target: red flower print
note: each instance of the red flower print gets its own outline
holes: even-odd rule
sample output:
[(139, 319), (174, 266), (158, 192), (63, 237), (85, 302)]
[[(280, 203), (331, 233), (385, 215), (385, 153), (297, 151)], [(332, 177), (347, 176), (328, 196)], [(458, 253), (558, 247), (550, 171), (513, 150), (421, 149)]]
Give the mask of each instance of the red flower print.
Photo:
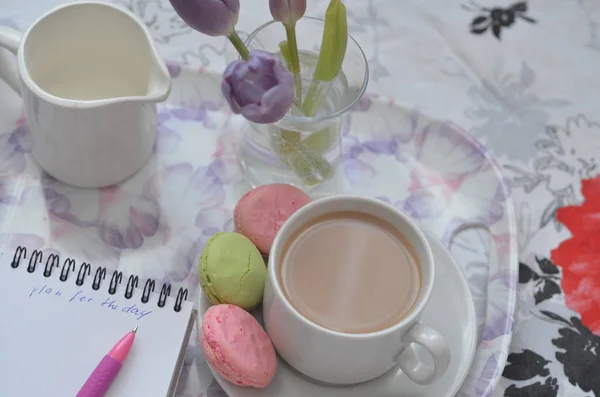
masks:
[(600, 335), (600, 176), (582, 181), (582, 193), (585, 199), (582, 205), (559, 208), (556, 219), (568, 228), (572, 235), (571, 238), (561, 243), (551, 254), (552, 261), (561, 267), (563, 272), (562, 285), (568, 307), (581, 315), (582, 323), (597, 335)]

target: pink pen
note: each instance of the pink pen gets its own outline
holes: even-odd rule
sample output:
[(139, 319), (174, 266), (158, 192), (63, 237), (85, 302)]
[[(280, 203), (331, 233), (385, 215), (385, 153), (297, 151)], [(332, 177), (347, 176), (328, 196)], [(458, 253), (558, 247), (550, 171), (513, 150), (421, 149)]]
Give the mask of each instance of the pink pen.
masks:
[(95, 369), (85, 383), (78, 393), (76, 397), (100, 397), (104, 396), (119, 372), (134, 342), (136, 332), (138, 327), (136, 326), (133, 330), (123, 337), (109, 352), (102, 360)]

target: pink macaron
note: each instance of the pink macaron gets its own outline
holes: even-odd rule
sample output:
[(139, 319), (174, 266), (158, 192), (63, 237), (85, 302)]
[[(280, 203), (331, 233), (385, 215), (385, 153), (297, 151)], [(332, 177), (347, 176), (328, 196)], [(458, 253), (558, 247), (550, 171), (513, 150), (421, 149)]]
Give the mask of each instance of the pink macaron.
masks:
[(200, 334), (200, 344), (206, 359), (213, 369), (226, 380), (242, 387), (250, 386), (257, 388), (263, 388), (269, 385), (276, 371), (277, 363), (275, 350), (267, 334), (255, 318), (246, 311), (235, 305), (222, 304), (210, 307), (203, 316)]
[(234, 211), (234, 218), (235, 228), (237, 232), (244, 235), (252, 241), (263, 254), (268, 255), (277, 232), (284, 222), (297, 210), (311, 201), (310, 197), (301, 190), (293, 186), (285, 184), (271, 184), (261, 186), (248, 192), (239, 200)]

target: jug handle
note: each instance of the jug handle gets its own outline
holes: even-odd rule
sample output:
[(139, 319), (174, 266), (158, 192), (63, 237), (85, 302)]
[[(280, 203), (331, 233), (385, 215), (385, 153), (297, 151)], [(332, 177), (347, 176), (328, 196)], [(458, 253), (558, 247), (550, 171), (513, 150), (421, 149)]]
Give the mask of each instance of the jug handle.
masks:
[(16, 63), (13, 58), (9, 53), (16, 55), (21, 39), (22, 34), (18, 31), (12, 28), (4, 26), (0, 26), (0, 79), (4, 80), (15, 92), (19, 94), (21, 93), (21, 89), (17, 67)]

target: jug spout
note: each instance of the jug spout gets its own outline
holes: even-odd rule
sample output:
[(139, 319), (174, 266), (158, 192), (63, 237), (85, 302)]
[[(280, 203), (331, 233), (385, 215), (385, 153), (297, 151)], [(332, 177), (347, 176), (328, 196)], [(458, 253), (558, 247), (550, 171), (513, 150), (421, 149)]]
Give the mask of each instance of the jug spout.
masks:
[[(132, 24), (122, 24), (120, 34), (112, 40), (100, 40), (96, 41), (93, 49), (96, 53), (105, 54), (105, 59), (111, 63), (118, 59), (121, 65), (120, 69), (113, 74), (114, 68), (105, 65), (101, 71), (97, 69), (96, 75), (103, 73), (109, 74), (112, 78), (111, 82), (105, 85), (116, 87), (105, 96), (109, 102), (152, 102), (157, 103), (166, 100), (171, 90), (171, 76), (165, 63), (161, 58), (155, 43), (148, 29), (142, 21), (128, 10), (118, 9), (124, 14), (128, 15), (129, 19), (137, 25), (137, 29), (132, 29)], [(113, 24), (110, 32), (116, 31), (118, 27)], [(113, 13), (117, 8), (109, 5)], [(105, 50), (101, 50), (102, 46), (106, 46)], [(102, 7), (107, 7), (103, 3)], [(109, 35), (108, 31), (104, 35)]]
[(161, 102), (167, 99), (171, 90), (171, 77), (164, 63), (157, 57), (156, 62), (149, 75), (147, 98), (149, 101), (156, 102)]
[[(127, 9), (107, 3), (88, 0), (61, 5), (50, 11), (31, 26), (23, 36), (17, 58), (24, 88), (48, 103), (67, 108), (93, 108), (130, 102), (149, 103), (164, 101), (171, 92), (171, 79), (168, 69), (159, 54), (150, 32), (142, 20)], [(0, 45), (15, 49), (19, 36), (9, 36), (0, 31)]]
[(133, 19), (137, 22), (140, 27), (145, 33), (147, 45), (147, 50), (151, 59), (147, 65), (149, 73), (148, 74), (148, 87), (146, 100), (154, 102), (161, 102), (167, 99), (171, 90), (171, 76), (165, 63), (160, 56), (158, 50), (149, 30), (143, 22), (133, 14), (130, 14)]

